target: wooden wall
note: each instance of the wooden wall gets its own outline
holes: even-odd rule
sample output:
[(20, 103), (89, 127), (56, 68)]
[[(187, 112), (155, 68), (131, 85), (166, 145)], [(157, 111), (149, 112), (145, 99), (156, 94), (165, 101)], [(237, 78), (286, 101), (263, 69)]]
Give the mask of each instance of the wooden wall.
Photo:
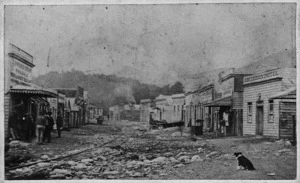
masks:
[(295, 99), (293, 102), (281, 101), (279, 103), (279, 108), (280, 112), (279, 119), (279, 130), (280, 138), (287, 139), (292, 139), (293, 137), (293, 116), (297, 117), (296, 116), (296, 104)]
[[(279, 104), (274, 102), (274, 122), (270, 123), (269, 121), (268, 123), (269, 117), (268, 118), (269, 106), (269, 97), (280, 92), (281, 92), (282, 82), (279, 80), (272, 80), (268, 82), (266, 82), (247, 85), (244, 87), (243, 100), (244, 100), (243, 105), (243, 134), (246, 135), (255, 135), (256, 133), (256, 103), (258, 99), (258, 93), (261, 93), (261, 99), (263, 102), (264, 115), (263, 118), (264, 124), (263, 131), (263, 135), (267, 136), (278, 137), (279, 137), (279, 130), (278, 126), (279, 122)], [(248, 123), (247, 119), (248, 113), (247, 115), (247, 110), (248, 102), (252, 102), (252, 122)]]

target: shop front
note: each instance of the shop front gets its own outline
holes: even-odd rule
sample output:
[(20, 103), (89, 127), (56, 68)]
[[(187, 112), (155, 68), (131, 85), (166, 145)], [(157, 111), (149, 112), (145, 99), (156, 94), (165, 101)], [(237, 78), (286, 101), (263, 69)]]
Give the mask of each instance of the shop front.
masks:
[(11, 139), (30, 140), (31, 137), (35, 136), (35, 120), (37, 115), (41, 112), (45, 112), (49, 111), (49, 104), (47, 98), (56, 98), (56, 92), (52, 90), (43, 88), (43, 87), (35, 85), (31, 83), (32, 77), (32, 70), (34, 66), (33, 61), (33, 57), (29, 54), (23, 50), (12, 44), (5, 45), (4, 69), (5, 73), (4, 82), (4, 116), (5, 138), (7, 140)]
[(244, 135), (253, 135), (266, 136), (276, 138), (293, 138), (293, 132), (294, 128), (293, 125), (296, 124), (296, 94), (295, 90), (296, 84), (296, 69), (292, 68), (282, 68), (280, 69), (273, 69), (252, 75), (244, 78), (244, 95), (243, 110), (244, 108), (243, 117), (243, 127)]
[(205, 104), (204, 106), (211, 108), (212, 113), (213, 117), (213, 121), (215, 126), (214, 128), (217, 136), (242, 136), (243, 132), (242, 128), (243, 122), (242, 123), (243, 105), (243, 78), (247, 75), (243, 74), (235, 73), (235, 69), (231, 69), (227, 71), (219, 74), (219, 81), (214, 84), (215, 91), (214, 100)]

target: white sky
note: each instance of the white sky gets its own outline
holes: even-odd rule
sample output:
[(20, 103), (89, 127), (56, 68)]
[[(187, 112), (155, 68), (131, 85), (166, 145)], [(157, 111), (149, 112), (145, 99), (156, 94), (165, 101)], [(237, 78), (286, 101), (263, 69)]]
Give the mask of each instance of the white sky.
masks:
[[(35, 57), (34, 77), (52, 70), (61, 72), (75, 69), (90, 73), (116, 74), (120, 76), (130, 77), (147, 83), (166, 84), (182, 79), (183, 75), (197, 73), (223, 67), (238, 67), (277, 52), (294, 49), (295, 45), (296, 4), (267, 4), (259, 3), (257, 4), (219, 4), (135, 5), (85, 5), (53, 6), (5, 6), (5, 41), (15, 44)], [(49, 49), (51, 49), (50, 56), (50, 67), (46, 67)]]

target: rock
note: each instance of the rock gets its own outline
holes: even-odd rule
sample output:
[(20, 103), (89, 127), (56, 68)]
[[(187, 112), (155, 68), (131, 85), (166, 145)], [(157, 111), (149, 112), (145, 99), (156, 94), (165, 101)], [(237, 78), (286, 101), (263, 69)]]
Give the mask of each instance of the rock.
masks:
[(115, 175), (121, 173), (118, 171), (106, 171), (104, 172), (103, 173), (103, 174), (108, 175)]
[(291, 149), (282, 149), (278, 151), (278, 153), (291, 152)]
[(91, 159), (82, 159), (81, 162), (86, 164), (89, 163), (93, 162), (95, 160)]
[(61, 174), (53, 174), (55, 175), (50, 175), (50, 178), (53, 179), (65, 179), (65, 175)]
[(197, 149), (197, 152), (200, 153), (204, 152), (203, 147), (202, 149), (201, 147)]
[(224, 156), (223, 157), (227, 159), (233, 159), (234, 158), (233, 155), (228, 154), (224, 154)]
[(284, 145), (287, 146), (291, 146), (292, 145), (290, 141), (286, 141)]
[(163, 140), (164, 138), (160, 136), (156, 136), (156, 139), (159, 140)]
[(98, 155), (98, 159), (100, 159), (104, 161), (106, 161), (108, 159), (106, 158), (105, 157), (100, 155), (99, 157)]
[(195, 155), (191, 158), (191, 162), (202, 161), (204, 160), (202, 159), (201, 159), (199, 155)]
[(154, 163), (164, 163), (165, 162), (167, 158), (165, 157), (158, 157), (154, 159), (151, 161)]
[(147, 159), (146, 156), (142, 155), (140, 155), (139, 158), (141, 160), (146, 160)]
[(180, 152), (180, 153), (175, 156), (177, 157), (182, 156), (188, 154), (185, 152)]
[(76, 165), (76, 162), (72, 161), (69, 161), (66, 163), (72, 166)]
[(173, 157), (169, 157), (171, 158), (169, 159), (171, 163), (179, 163), (179, 161)]
[(178, 164), (173, 167), (176, 168), (177, 168), (185, 166), (184, 164)]
[(141, 177), (143, 175), (139, 172), (134, 172), (129, 175), (132, 177)]
[(80, 176), (85, 173), (83, 171), (79, 171), (74, 173), (76, 174), (74, 175)]
[(76, 170), (86, 169), (87, 167), (85, 164), (81, 163), (80, 163), (74, 167)]
[(269, 173), (266, 175), (271, 176), (275, 176), (277, 174), (273, 173)]
[(210, 158), (219, 154), (218, 151), (214, 151), (206, 155), (207, 158)]
[(274, 142), (278, 144), (283, 144), (284, 142), (284, 140), (282, 139), (278, 140)]
[(189, 156), (180, 156), (178, 159), (178, 161), (183, 162), (187, 162), (191, 159), (190, 158)]
[(115, 176), (109, 175), (106, 177), (109, 179), (115, 179)]
[(46, 167), (51, 165), (51, 163), (42, 162), (37, 164), (39, 167)]
[(187, 173), (191, 174), (195, 172), (192, 170), (187, 170), (186, 173)]
[(175, 132), (170, 135), (173, 137), (177, 137), (182, 136), (183, 133), (179, 132)]
[(168, 174), (164, 173), (161, 173), (158, 175), (162, 176), (166, 176)]
[(164, 154), (165, 157), (169, 157), (173, 156), (173, 153), (172, 152), (168, 152)]
[(51, 172), (55, 174), (69, 175), (72, 173), (68, 170), (62, 169), (55, 169)]
[(46, 160), (50, 159), (49, 158), (47, 155), (43, 155), (42, 157), (41, 155), (41, 159)]

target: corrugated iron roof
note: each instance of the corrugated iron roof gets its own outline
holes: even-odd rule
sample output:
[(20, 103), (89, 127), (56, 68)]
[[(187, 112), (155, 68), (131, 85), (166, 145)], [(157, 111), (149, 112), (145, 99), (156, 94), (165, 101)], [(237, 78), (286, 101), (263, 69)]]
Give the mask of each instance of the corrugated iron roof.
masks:
[(57, 92), (54, 90), (50, 89), (46, 89), (36, 85), (29, 86), (21, 85), (15, 85), (10, 88), (10, 93), (16, 93), (31, 94), (40, 95), (48, 97), (57, 97)]

